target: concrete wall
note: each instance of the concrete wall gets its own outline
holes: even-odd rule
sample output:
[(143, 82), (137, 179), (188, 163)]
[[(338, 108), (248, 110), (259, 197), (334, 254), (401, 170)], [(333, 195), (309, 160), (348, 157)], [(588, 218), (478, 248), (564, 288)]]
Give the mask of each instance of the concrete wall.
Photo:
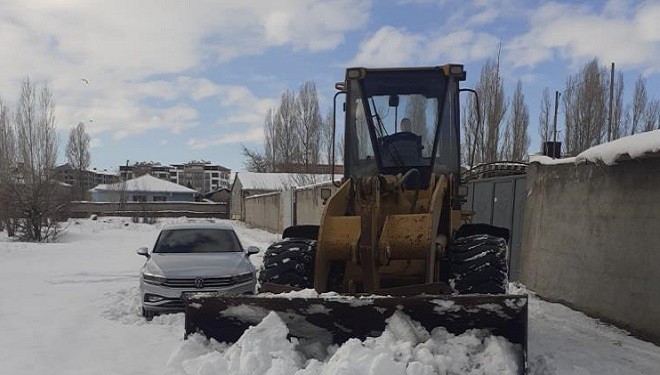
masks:
[(660, 343), (660, 200), (660, 157), (628, 161), (612, 166), (593, 165), (531, 165), (527, 174), (528, 187), (524, 217), (521, 281), (544, 298), (563, 302), (588, 314), (624, 327), (638, 334)]
[(296, 224), (299, 225), (308, 224), (315, 225), (319, 225), (323, 209), (323, 201), (321, 198), (321, 188), (331, 188), (333, 194), (337, 189), (331, 182), (323, 184), (297, 189), (295, 198), (296, 202)]
[(178, 217), (180, 216), (199, 217), (228, 218), (228, 209), (227, 204), (223, 203), (189, 202), (150, 202), (146, 203), (128, 202), (124, 203), (122, 207), (117, 203), (79, 202), (71, 202), (70, 209), (70, 213), (71, 217), (88, 217), (93, 214), (104, 216), (131, 216), (146, 211), (158, 217)]
[(243, 213), (243, 202), (242, 189), (242, 185), (239, 179), (235, 179), (231, 189), (230, 208), (230, 218), (237, 220), (245, 220)]
[[(128, 202), (137, 201), (137, 196), (145, 196), (147, 202), (153, 202), (155, 197), (163, 197), (168, 202), (195, 202), (195, 193), (170, 193), (138, 192), (128, 191), (124, 193)], [(91, 198), (93, 202), (117, 202), (120, 200), (121, 192), (119, 191), (105, 190), (91, 191)]]
[[(244, 221), (253, 226), (262, 228), (273, 232), (280, 233), (290, 224), (287, 219), (294, 213), (288, 212), (291, 210), (290, 201), (286, 195), (292, 194), (291, 190), (268, 193), (250, 196), (244, 198), (244, 206), (245, 212)], [(320, 224), (323, 207), (323, 201), (321, 198), (321, 188), (332, 188), (333, 194), (336, 189), (330, 182), (317, 185), (309, 186), (296, 189), (294, 193), (295, 211), (293, 221), (296, 225), (311, 224), (316, 225)]]
[(280, 192), (276, 192), (265, 194), (252, 196), (244, 198), (244, 209), (245, 217), (244, 221), (250, 225), (268, 230), (272, 232), (279, 233), (283, 230), (280, 202), (281, 201)]

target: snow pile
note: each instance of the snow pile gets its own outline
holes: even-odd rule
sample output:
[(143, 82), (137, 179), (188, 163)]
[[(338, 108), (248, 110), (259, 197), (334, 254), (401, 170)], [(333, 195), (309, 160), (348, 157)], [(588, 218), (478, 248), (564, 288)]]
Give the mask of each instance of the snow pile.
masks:
[(656, 130), (619, 138), (616, 140), (589, 148), (573, 158), (555, 159), (540, 155), (534, 155), (530, 156), (530, 162), (535, 162), (548, 165), (557, 164), (573, 163), (578, 164), (587, 162), (598, 163), (603, 163), (607, 165), (612, 165), (617, 163), (623, 157), (634, 159), (647, 155), (647, 154), (660, 153), (660, 130)]
[(608, 165), (614, 164), (623, 156), (627, 156), (633, 159), (652, 153), (656, 153), (660, 152), (660, 130), (636, 134), (618, 139), (610, 142), (595, 146), (579, 154), (576, 158), (576, 164), (584, 161), (597, 162), (602, 162)]
[(430, 333), (403, 313), (397, 312), (389, 319), (386, 329), (381, 336), (364, 340), (352, 339), (338, 347), (334, 345), (327, 348), (312, 347), (308, 344), (288, 337), (289, 331), (277, 314), (271, 312), (261, 323), (248, 329), (234, 345), (229, 346), (195, 335), (181, 345), (168, 362), (168, 370), (172, 373), (180, 373), (189, 375), (224, 374), (268, 375), (373, 374), (394, 375), (459, 374), (517, 374), (520, 348), (501, 337), (495, 337), (482, 330), (472, 330), (457, 336), (449, 333), (441, 326)]

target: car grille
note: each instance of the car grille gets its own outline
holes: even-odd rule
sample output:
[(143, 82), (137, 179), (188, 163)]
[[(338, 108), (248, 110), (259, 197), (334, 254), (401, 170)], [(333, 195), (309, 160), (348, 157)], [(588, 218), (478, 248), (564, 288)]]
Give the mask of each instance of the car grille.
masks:
[[(161, 285), (173, 288), (198, 288), (195, 283), (198, 278), (172, 279), (167, 278)], [(230, 286), (236, 284), (232, 277), (222, 277), (220, 278), (200, 278), (203, 280), (203, 284), (202, 288), (212, 288)]]

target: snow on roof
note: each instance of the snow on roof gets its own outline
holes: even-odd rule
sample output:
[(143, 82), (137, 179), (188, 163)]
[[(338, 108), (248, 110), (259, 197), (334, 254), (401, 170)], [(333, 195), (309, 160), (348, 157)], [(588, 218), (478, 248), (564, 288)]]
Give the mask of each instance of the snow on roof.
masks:
[(530, 162), (536, 162), (542, 164), (559, 164), (572, 163), (577, 164), (589, 162), (596, 163), (603, 163), (607, 165), (612, 165), (623, 159), (633, 159), (652, 154), (660, 154), (660, 130), (655, 130), (620, 138), (616, 140), (598, 145), (590, 148), (577, 155), (576, 157), (560, 159), (552, 159), (546, 156), (534, 155), (530, 156)]
[(243, 190), (268, 190), (277, 191), (286, 189), (292, 187), (297, 187), (331, 180), (331, 175), (327, 174), (312, 174), (290, 173), (267, 173), (245, 172), (237, 172), (234, 180), (240, 180)]
[(91, 191), (130, 191), (171, 193), (197, 193), (197, 191), (193, 189), (165, 180), (157, 178), (150, 175), (146, 174), (137, 178), (112, 184), (101, 184), (90, 190)]

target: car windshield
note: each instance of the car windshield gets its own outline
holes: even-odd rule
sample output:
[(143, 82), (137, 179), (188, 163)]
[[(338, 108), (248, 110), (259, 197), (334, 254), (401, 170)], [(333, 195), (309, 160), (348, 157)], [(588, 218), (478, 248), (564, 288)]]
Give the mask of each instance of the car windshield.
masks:
[(161, 232), (153, 252), (156, 253), (213, 253), (236, 252), (243, 251), (235, 234), (232, 230), (218, 229), (202, 229), (187, 229), (165, 230)]

